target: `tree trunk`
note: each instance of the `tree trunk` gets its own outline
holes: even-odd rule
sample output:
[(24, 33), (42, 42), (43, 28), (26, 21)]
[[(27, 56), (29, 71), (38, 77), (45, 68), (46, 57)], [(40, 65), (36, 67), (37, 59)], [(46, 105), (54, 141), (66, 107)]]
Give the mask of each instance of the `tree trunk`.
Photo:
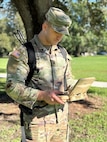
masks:
[(45, 1), (41, 0), (11, 0), (13, 4), (14, 2), (15, 6), (17, 9), (21, 17), (24, 24), (25, 29), (27, 38), (27, 40), (30, 40), (34, 35), (35, 34), (39, 33), (40, 32), (42, 23), (44, 18), (44, 14), (49, 8), (49, 6), (50, 8), (52, 4), (52, 0), (43, 0)]
[(75, 48), (75, 50), (73, 54), (75, 57), (79, 57), (80, 55), (80, 49), (79, 45), (76, 45)]

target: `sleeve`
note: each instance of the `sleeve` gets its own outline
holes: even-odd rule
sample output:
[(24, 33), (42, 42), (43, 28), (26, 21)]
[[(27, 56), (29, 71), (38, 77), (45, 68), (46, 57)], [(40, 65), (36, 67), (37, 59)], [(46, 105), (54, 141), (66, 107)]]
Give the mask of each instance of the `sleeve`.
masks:
[(72, 88), (74, 86), (75, 82), (74, 77), (72, 73), (71, 61), (72, 59), (70, 55), (68, 53), (67, 55), (67, 63), (66, 76), (67, 89), (70, 88)]
[(7, 65), (7, 76), (6, 85), (5, 89), (7, 94), (14, 100), (18, 103), (23, 105), (29, 108), (32, 108), (34, 103), (36, 102), (38, 95), (38, 91), (40, 90), (29, 87), (25, 86), (25, 81), (29, 72), (29, 67), (27, 63), (28, 61), (28, 55), (26, 49), (26, 48), (21, 46), (20, 48), (16, 49), (10, 53), (12, 54), (9, 55), (9, 59)]

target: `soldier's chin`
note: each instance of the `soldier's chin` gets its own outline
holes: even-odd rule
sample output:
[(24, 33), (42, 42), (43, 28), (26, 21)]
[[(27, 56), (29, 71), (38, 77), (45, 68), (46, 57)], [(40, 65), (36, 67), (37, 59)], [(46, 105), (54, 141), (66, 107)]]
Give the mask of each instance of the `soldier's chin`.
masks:
[(57, 45), (60, 41), (55, 41), (54, 40), (53, 45)]

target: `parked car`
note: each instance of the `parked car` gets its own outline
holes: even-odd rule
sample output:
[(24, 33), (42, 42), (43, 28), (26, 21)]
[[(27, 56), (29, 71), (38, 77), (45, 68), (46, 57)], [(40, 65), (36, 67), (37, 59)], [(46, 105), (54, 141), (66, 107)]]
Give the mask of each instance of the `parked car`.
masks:
[(107, 52), (105, 51), (101, 51), (96, 54), (98, 55), (107, 55)]

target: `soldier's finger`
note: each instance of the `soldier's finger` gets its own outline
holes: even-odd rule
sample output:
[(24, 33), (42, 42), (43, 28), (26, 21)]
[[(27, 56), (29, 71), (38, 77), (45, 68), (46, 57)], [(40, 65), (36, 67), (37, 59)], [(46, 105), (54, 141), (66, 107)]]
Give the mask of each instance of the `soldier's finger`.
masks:
[(54, 94), (53, 93), (52, 97), (57, 103), (64, 104), (64, 103), (59, 97)]

